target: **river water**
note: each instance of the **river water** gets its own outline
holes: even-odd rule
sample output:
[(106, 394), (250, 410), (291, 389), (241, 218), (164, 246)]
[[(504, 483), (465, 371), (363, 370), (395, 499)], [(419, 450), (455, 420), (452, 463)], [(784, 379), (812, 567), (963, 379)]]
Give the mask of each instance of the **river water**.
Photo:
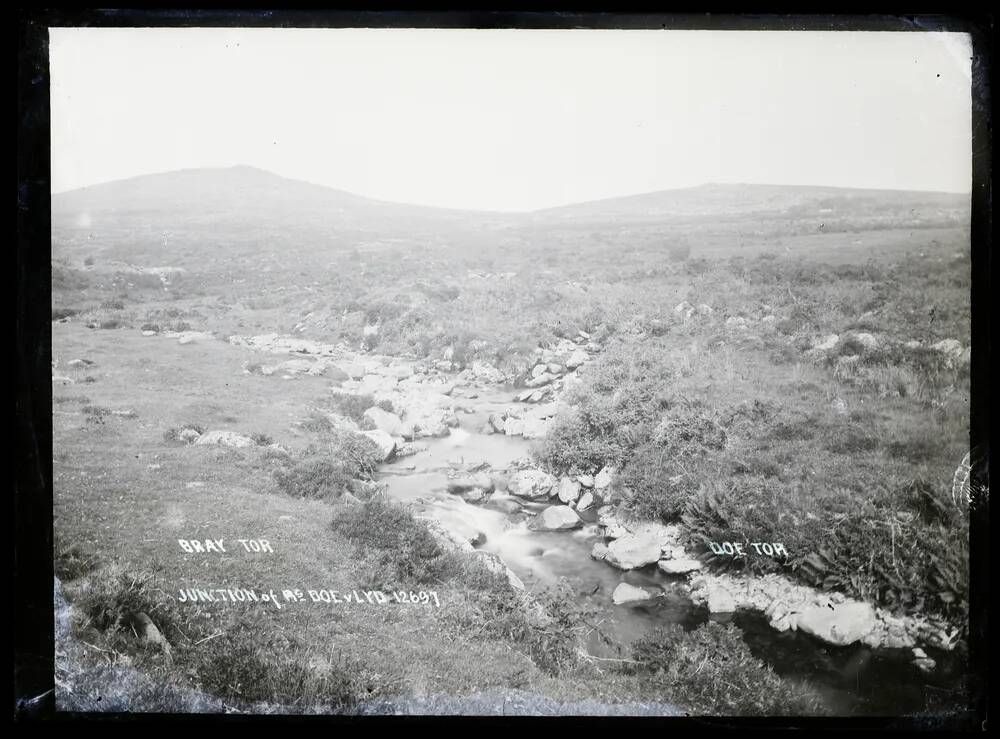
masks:
[[(448, 472), (456, 466), (487, 462), (494, 471), (502, 471), (531, 453), (531, 443), (519, 437), (480, 433), (490, 414), (513, 406), (513, 389), (500, 387), (478, 390), (478, 397), (461, 401), (474, 412), (459, 415), (460, 425), (449, 437), (425, 440), (428, 450), (384, 465), (380, 474), (391, 498), (411, 504), (419, 515), (431, 515), (455, 530), (479, 534), (478, 547), (499, 555), (530, 589), (540, 589), (565, 577), (583, 603), (596, 612), (587, 621), (593, 626), (585, 638), (587, 652), (598, 657), (629, 657), (628, 646), (657, 625), (676, 623), (690, 629), (710, 619), (736, 623), (754, 655), (768, 663), (779, 674), (807, 681), (821, 692), (831, 709), (839, 715), (897, 715), (917, 713), (933, 708), (954, 691), (964, 668), (956, 654), (925, 649), (939, 665), (932, 675), (925, 675), (910, 663), (909, 650), (876, 650), (860, 645), (836, 648), (801, 632), (777, 632), (761, 614), (742, 612), (726, 615), (709, 615), (707, 608), (693, 604), (684, 592), (683, 577), (663, 574), (655, 565), (625, 572), (589, 556), (594, 542), (604, 541), (595, 522), (596, 512), (580, 512), (586, 525), (571, 532), (530, 532), (525, 514), (506, 514), (488, 504), (471, 504), (447, 492)], [(611, 594), (620, 582), (662, 591), (663, 595), (637, 604), (613, 605)], [(524, 509), (538, 511), (550, 504), (518, 501)], [(491, 503), (506, 496), (495, 492)]]

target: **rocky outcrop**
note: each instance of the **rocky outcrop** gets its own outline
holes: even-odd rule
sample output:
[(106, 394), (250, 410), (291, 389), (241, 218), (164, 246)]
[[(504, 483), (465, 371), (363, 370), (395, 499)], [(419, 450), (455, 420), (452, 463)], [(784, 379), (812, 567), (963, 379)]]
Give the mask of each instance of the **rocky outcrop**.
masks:
[(690, 581), (692, 601), (707, 605), (712, 612), (726, 612), (739, 609), (754, 610), (764, 614), (772, 627), (780, 631), (801, 629), (828, 643), (840, 646), (859, 642), (871, 647), (910, 648), (921, 642), (947, 651), (955, 647), (959, 632), (942, 621), (930, 618), (914, 616), (901, 617), (867, 603), (850, 598), (840, 593), (828, 593), (795, 583), (780, 575), (770, 574), (758, 577), (708, 573), (701, 571), (692, 575)]

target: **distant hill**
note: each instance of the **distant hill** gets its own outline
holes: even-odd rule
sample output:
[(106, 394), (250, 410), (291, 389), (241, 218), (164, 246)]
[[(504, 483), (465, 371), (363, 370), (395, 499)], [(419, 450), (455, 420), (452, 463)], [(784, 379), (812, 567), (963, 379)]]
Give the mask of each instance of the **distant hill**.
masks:
[(739, 219), (751, 216), (770, 218), (798, 218), (812, 216), (852, 217), (894, 214), (902, 217), (909, 212), (921, 216), (958, 214), (968, 211), (970, 196), (961, 194), (907, 191), (871, 190), (825, 187), (741, 184), (708, 184), (689, 188), (661, 191), (587, 202), (537, 211), (529, 215), (535, 224), (551, 224), (570, 221), (602, 222), (617, 221), (668, 221), (698, 219), (708, 216), (724, 219)]
[(186, 222), (235, 223), (275, 222), (293, 218), (310, 225), (347, 228), (443, 223), (469, 220), (470, 212), (384, 202), (323, 186), (286, 178), (254, 167), (238, 166), (227, 168), (192, 169), (135, 177), (52, 195), (53, 218), (63, 225), (69, 226), (81, 222), (96, 224), (104, 221), (123, 222), (133, 218), (153, 223), (167, 220), (166, 225), (178, 226)]
[(664, 233), (684, 233), (700, 239), (709, 234), (827, 233), (871, 229), (963, 226), (968, 223), (969, 195), (764, 185), (709, 185), (601, 200), (520, 214), (456, 210), (386, 202), (319, 185), (289, 179), (252, 167), (196, 169), (141, 176), (52, 195), (53, 256), (77, 262), (96, 254), (104, 264), (110, 260), (157, 265), (181, 265), (197, 269), (210, 262), (222, 268), (236, 260), (266, 254), (271, 260), (296, 256), (316, 260), (338, 252), (395, 247), (415, 256), (434, 245), (466, 252), (508, 248), (510, 244), (572, 246), (583, 235), (625, 239), (630, 246), (640, 243), (642, 233), (653, 243)]

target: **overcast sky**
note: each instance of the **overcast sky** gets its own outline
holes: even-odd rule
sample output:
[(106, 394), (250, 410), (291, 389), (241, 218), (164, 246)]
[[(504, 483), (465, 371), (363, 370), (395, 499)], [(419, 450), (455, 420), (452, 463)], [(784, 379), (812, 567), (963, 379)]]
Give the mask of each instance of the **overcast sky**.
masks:
[(53, 192), (136, 175), (194, 167), (250, 164), (287, 176), (392, 201), (464, 208), (523, 210), (710, 182), (798, 184), (969, 192), (971, 175), (970, 45), (965, 35), (936, 33), (587, 31), (354, 29), (50, 29)]

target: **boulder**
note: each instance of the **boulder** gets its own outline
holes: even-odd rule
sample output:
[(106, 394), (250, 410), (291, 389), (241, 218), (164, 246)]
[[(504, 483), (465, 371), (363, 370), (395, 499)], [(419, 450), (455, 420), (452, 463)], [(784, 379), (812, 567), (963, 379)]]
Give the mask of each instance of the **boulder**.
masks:
[(255, 446), (255, 442), (249, 437), (230, 431), (208, 431), (199, 436), (194, 442), (197, 445), (205, 445), (212, 444), (226, 446), (232, 448), (244, 448)]
[(866, 332), (853, 332), (848, 335), (848, 339), (858, 344), (866, 351), (872, 351), (878, 348), (878, 340), (873, 334)]
[(581, 496), (577, 502), (577, 510), (583, 511), (592, 507), (595, 501), (593, 494), (588, 491)]
[(367, 431), (363, 431), (362, 434), (372, 440), (378, 447), (380, 454), (379, 462), (384, 462), (390, 459), (395, 451), (396, 446), (396, 442), (391, 435), (382, 430), (371, 430)]
[(532, 469), (517, 471), (511, 477), (508, 483), (508, 491), (515, 496), (528, 499), (540, 499), (548, 496), (557, 483), (554, 477), (540, 470)]
[(339, 367), (350, 379), (359, 380), (364, 377), (367, 372), (366, 366), (360, 362), (352, 362), (350, 363), (339, 364)]
[(714, 614), (719, 613), (731, 613), (736, 610), (737, 604), (734, 596), (730, 591), (720, 585), (714, 584), (709, 584), (707, 591), (706, 604), (710, 613)]
[(486, 506), (508, 515), (519, 513), (523, 510), (521, 505), (513, 498), (505, 495), (493, 495)]
[(518, 590), (524, 590), (524, 584), (508, 566), (503, 561), (497, 554), (483, 550), (476, 550), (476, 554), (481, 560), (488, 570), (496, 574), (502, 575), (506, 577), (509, 584), (514, 588)]
[(504, 418), (502, 414), (498, 413), (491, 413), (488, 419), (489, 425), (496, 433), (505, 433)]
[(539, 388), (550, 383), (557, 378), (555, 375), (550, 374), (546, 371), (543, 370), (543, 372), (537, 375), (533, 375), (532, 379), (525, 382), (525, 386), (529, 388)]
[(602, 542), (596, 542), (591, 549), (591, 557), (598, 560), (604, 560), (608, 553), (608, 546)]
[(572, 352), (565, 362), (566, 369), (575, 370), (584, 364), (589, 358), (588, 354), (584, 350), (577, 349)]
[(701, 562), (694, 559), (666, 559), (658, 561), (658, 566), (660, 570), (668, 574), (684, 574), (701, 569)]
[(547, 508), (533, 518), (527, 527), (532, 531), (559, 531), (573, 529), (581, 526), (582, 522), (573, 509), (565, 505), (555, 505)]
[(561, 478), (558, 489), (558, 497), (561, 502), (568, 505), (569, 503), (576, 502), (580, 493), (580, 484), (569, 478)]
[(594, 488), (598, 490), (602, 490), (610, 486), (614, 473), (614, 468), (610, 467), (603, 467), (598, 473), (594, 479)]
[(798, 619), (798, 628), (828, 643), (839, 646), (844, 646), (854, 643), (875, 629), (876, 625), (876, 612), (870, 604), (859, 602), (849, 602), (832, 605), (813, 605), (803, 610)]
[(829, 351), (835, 348), (840, 341), (840, 337), (836, 334), (830, 334), (814, 343), (812, 347), (812, 351), (821, 352)]
[(617, 605), (622, 604), (645, 601), (654, 597), (649, 591), (623, 582), (618, 585), (613, 592), (612, 597), (613, 603)]
[(200, 438), (201, 434), (194, 429), (188, 428), (184, 428), (179, 432), (178, 437), (180, 440), (190, 444), (195, 443)]
[(397, 442), (396, 447), (396, 457), (405, 457), (414, 455), (427, 449), (427, 445), (422, 443), (406, 442), (401, 443)]
[(608, 553), (605, 560), (620, 569), (627, 570), (639, 568), (659, 561), (662, 551), (660, 543), (653, 538), (645, 536), (636, 536), (631, 533), (616, 539), (608, 545)]
[(583, 488), (593, 488), (595, 483), (594, 477), (591, 475), (580, 475), (576, 478)]
[(547, 366), (547, 370), (550, 375), (557, 376), (563, 374), (565, 368), (561, 365), (557, 363), (549, 363)]
[(363, 415), (375, 428), (393, 436), (401, 435), (403, 430), (401, 419), (396, 415), (384, 410), (379, 407), (375, 406), (365, 410)]
[(448, 493), (462, 493), (477, 489), (485, 491), (491, 491), (494, 486), (493, 481), (489, 474), (482, 472), (470, 475), (457, 477), (448, 481), (447, 486)]

